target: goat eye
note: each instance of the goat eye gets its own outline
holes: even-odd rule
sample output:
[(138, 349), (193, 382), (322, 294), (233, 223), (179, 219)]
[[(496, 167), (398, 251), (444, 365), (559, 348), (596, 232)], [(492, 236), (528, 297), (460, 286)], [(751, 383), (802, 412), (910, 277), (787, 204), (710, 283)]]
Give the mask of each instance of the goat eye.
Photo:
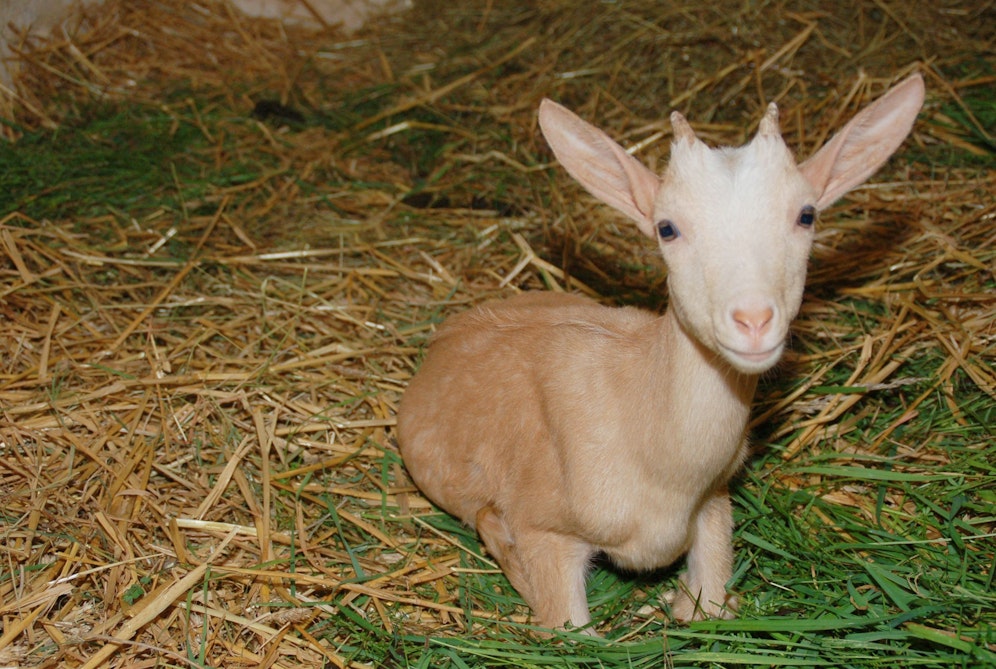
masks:
[(657, 229), (660, 239), (664, 241), (671, 241), (680, 236), (680, 234), (676, 226), (669, 220), (665, 220), (657, 222)]
[(815, 207), (806, 204), (801, 210), (797, 220), (798, 224), (804, 227), (810, 227), (814, 224), (816, 215)]

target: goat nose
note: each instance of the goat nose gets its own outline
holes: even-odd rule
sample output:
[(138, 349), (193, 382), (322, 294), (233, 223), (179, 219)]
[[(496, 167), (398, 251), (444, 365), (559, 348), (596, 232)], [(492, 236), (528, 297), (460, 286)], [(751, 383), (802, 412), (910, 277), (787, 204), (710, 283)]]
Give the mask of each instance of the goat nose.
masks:
[(774, 316), (774, 310), (769, 306), (762, 307), (737, 308), (733, 310), (732, 317), (739, 331), (753, 338), (759, 337), (765, 334), (769, 328)]

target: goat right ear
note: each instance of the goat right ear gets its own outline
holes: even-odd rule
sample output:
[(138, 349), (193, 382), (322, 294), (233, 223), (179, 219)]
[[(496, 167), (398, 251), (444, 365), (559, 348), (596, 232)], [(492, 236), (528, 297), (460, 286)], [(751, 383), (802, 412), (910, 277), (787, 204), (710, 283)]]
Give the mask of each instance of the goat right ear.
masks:
[(661, 183), (659, 177), (634, 158), (602, 131), (586, 122), (564, 107), (548, 99), (543, 99), (539, 111), (539, 123), (543, 134), (561, 165), (583, 186), (593, 195), (634, 220), (645, 235), (655, 238), (653, 215), (654, 202)]
[(914, 74), (895, 86), (882, 97), (861, 111), (819, 151), (800, 166), (802, 173), (819, 194), (815, 207), (822, 210), (844, 194), (870, 177), (892, 154), (902, 143), (911, 130), (916, 117), (922, 106), (925, 92), (923, 78), (918, 74)]

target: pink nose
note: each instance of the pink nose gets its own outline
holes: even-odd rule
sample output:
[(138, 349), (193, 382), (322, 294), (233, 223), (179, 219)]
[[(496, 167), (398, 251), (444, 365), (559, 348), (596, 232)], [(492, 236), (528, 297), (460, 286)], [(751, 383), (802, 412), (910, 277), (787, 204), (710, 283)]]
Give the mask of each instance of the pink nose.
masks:
[(758, 339), (764, 335), (770, 327), (774, 314), (772, 307), (764, 306), (766, 307), (744, 308), (737, 308), (732, 313), (732, 317), (739, 331), (753, 339)]

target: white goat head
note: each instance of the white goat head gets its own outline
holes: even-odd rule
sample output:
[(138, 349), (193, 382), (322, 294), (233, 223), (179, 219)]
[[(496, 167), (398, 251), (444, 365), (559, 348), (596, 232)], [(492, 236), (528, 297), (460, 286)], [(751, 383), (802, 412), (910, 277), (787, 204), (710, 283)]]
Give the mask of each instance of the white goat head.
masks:
[(867, 108), (813, 157), (798, 167), (780, 135), (777, 106), (771, 102), (753, 140), (743, 147), (711, 149), (698, 139), (683, 115), (675, 111), (671, 117), (675, 137), (668, 167), (659, 178), (603, 133), (553, 101), (543, 100), (539, 116), (541, 128), (561, 164), (594, 195), (633, 219), (643, 233), (658, 240), (669, 271), (670, 306), (691, 335), (742, 373), (761, 373), (776, 363), (782, 352), (789, 325), (800, 307), (816, 212), (865, 180), (892, 154), (908, 133), (923, 99), (923, 80), (915, 74)]

